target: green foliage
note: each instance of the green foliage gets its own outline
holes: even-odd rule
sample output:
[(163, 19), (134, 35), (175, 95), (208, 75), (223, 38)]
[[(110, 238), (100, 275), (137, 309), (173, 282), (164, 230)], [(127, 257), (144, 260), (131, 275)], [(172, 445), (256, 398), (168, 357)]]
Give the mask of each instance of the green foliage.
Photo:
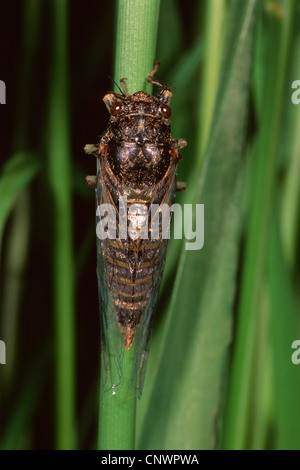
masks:
[(13, 156), (4, 164), (0, 178), (0, 198), (1, 202), (0, 207), (0, 243), (1, 245), (2, 236), (5, 225), (18, 196), (25, 187), (29, 184), (36, 174), (40, 167), (38, 160), (33, 155), (24, 152)]
[[(161, 444), (165, 448), (185, 449), (210, 448), (217, 439), (215, 424), (216, 417), (220, 412), (223, 385), (224, 363), (231, 337), (233, 304), (235, 288), (240, 219), (238, 205), (241, 187), (241, 159), (244, 146), (245, 128), (251, 65), (253, 30), (255, 19), (255, 2), (249, 2), (248, 8), (236, 3), (228, 15), (235, 15), (236, 21), (231, 23), (233, 29), (228, 31), (222, 78), (217, 99), (218, 111), (213, 124), (213, 130), (200, 174), (191, 183), (187, 191), (187, 201), (205, 205), (205, 244), (203, 250), (187, 251), (183, 243), (167, 319), (168, 323), (160, 338), (161, 354), (155, 358), (157, 371), (143, 426), (141, 448), (157, 449)], [(187, 404), (194, 400), (193, 407), (187, 409)]]
[[(41, 448), (94, 448), (98, 438), (99, 333), (96, 270), (94, 195), (84, 189), (84, 175), (95, 172), (95, 161), (83, 153), (84, 144), (96, 141), (104, 130), (108, 116), (100, 98), (114, 86), (106, 78), (111, 74), (116, 82), (126, 76), (129, 92), (151, 88), (145, 81), (155, 57), (162, 62), (157, 77), (172, 86), (172, 135), (189, 141), (178, 167), (178, 180), (187, 182), (187, 189), (177, 195), (176, 202), (194, 205), (194, 229), (196, 204), (204, 204), (205, 241), (201, 251), (186, 250), (186, 240), (171, 239), (152, 336), (144, 392), (138, 404), (126, 392), (111, 404), (100, 397), (100, 448), (183, 449), (300, 449), (299, 367), (291, 362), (292, 342), (299, 338), (299, 255), (300, 131), (300, 107), (291, 103), (292, 81), (300, 79), (299, 57), (299, 10), (295, 0), (236, 0), (226, 1), (121, 0), (83, 9), (78, 2), (54, 1), (49, 5), (34, 0), (22, 1), (21, 27), (16, 29), (15, 16), (12, 12), (13, 29), (6, 26), (6, 41), (12, 31), (20, 31), (22, 47), (18, 49), (20, 37), (11, 37), (13, 58), (20, 72), (14, 74), (3, 110), (10, 110), (11, 118), (7, 119), (7, 133), (3, 133), (1, 155), (6, 157), (0, 172), (0, 239), (1, 245), (0, 340), (5, 340), (10, 364), (0, 366), (0, 449)], [(3, 70), (9, 70), (11, 57), (3, 60)], [(48, 50), (50, 60), (43, 60)]]

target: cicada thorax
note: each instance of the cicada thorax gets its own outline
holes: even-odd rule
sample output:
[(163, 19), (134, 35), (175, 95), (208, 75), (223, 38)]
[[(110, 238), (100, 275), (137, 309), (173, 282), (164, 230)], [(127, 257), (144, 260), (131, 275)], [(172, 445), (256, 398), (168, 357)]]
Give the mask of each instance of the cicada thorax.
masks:
[(173, 140), (171, 137), (170, 125), (167, 119), (161, 113), (157, 98), (151, 97), (144, 92), (140, 92), (124, 100), (123, 110), (111, 120), (106, 136), (107, 138), (107, 160), (109, 165), (116, 177), (120, 180), (121, 184), (136, 188), (152, 187), (158, 183), (165, 175), (170, 165), (172, 144), (174, 146)]

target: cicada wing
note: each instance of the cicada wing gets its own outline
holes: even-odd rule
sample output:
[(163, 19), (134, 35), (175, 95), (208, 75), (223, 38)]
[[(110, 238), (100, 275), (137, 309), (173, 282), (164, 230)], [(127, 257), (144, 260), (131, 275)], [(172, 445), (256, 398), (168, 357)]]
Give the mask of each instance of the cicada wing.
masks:
[(144, 382), (149, 351), (152, 327), (153, 314), (156, 306), (163, 272), (166, 254), (167, 240), (161, 240), (159, 250), (159, 262), (153, 275), (153, 280), (150, 294), (138, 328), (135, 334), (133, 345), (135, 349), (132, 371), (130, 379), (130, 386), (140, 399), (142, 393)]
[[(102, 379), (104, 391), (107, 395), (123, 385), (123, 378), (122, 367), (124, 350), (124, 346), (121, 339), (118, 326), (116, 319), (116, 314), (114, 305), (109, 288), (109, 274), (107, 271), (105, 260), (105, 255), (107, 251), (107, 239), (102, 239), (97, 236), (97, 272), (100, 316), (101, 354)], [(108, 191), (101, 177), (101, 173), (98, 168), (97, 182), (96, 187), (96, 198), (97, 208), (102, 204), (110, 204)]]
[(100, 323), (101, 345), (101, 355), (102, 379), (104, 391), (106, 394), (114, 390), (118, 387), (122, 386), (123, 382), (122, 366), (124, 349), (116, 320), (116, 316), (113, 303), (111, 297), (105, 277), (103, 258), (103, 242), (96, 241), (98, 245), (97, 266), (98, 287), (99, 295)]
[[(101, 360), (104, 391), (108, 393), (114, 391), (123, 384), (123, 358), (125, 346), (121, 336), (117, 320), (118, 313), (110, 291), (110, 280), (114, 274), (107, 272), (107, 263), (105, 263), (105, 256), (108, 251), (107, 246), (108, 240), (97, 238), (97, 266), (101, 327)], [(156, 306), (166, 257), (167, 239), (162, 239), (158, 240), (157, 248), (153, 254), (153, 268), (150, 288), (146, 296), (146, 304), (143, 310), (139, 324), (135, 332), (133, 341), (134, 353), (132, 371), (130, 379), (130, 386), (139, 398), (142, 393), (149, 350), (153, 314)], [(153, 191), (153, 200), (169, 206), (173, 205), (176, 189), (175, 164), (169, 174)], [(98, 160), (98, 171), (96, 189), (96, 198), (98, 207), (102, 204), (111, 204), (113, 200), (112, 196), (102, 177), (101, 165)], [(151, 257), (146, 258), (151, 265)], [(143, 239), (142, 244), (148, 244)], [(152, 227), (150, 219), (150, 233)], [(121, 243), (119, 248), (123, 249)]]
[[(160, 260), (155, 266), (153, 273), (151, 292), (149, 296), (147, 304), (134, 338), (133, 347), (135, 348), (132, 372), (130, 379), (130, 385), (140, 399), (142, 392), (144, 383), (151, 336), (153, 315), (157, 302), (165, 263), (168, 239), (160, 239), (158, 251), (155, 256)], [(167, 204), (170, 208), (174, 202), (176, 191), (176, 166), (175, 164), (164, 184), (163, 188), (158, 186), (154, 195), (153, 200), (158, 195), (161, 204)]]

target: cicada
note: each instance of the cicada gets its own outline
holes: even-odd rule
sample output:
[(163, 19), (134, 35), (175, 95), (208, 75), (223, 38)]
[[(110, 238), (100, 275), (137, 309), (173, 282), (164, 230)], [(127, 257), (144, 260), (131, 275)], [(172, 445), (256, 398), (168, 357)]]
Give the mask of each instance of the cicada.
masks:
[[(178, 163), (181, 158), (178, 150), (187, 144), (183, 139), (176, 140), (172, 137), (169, 120), (171, 113), (169, 105), (172, 95), (169, 86), (154, 78), (160, 63), (156, 62), (153, 70), (147, 78), (148, 82), (161, 88), (160, 93), (156, 97), (142, 91), (129, 95), (126, 89), (125, 79), (121, 79), (120, 93), (111, 92), (105, 95), (103, 100), (110, 114), (108, 127), (99, 144), (85, 146), (86, 152), (94, 154), (97, 159), (97, 175), (95, 180), (97, 212), (97, 226), (101, 225), (97, 235), (97, 270), (101, 324), (101, 362), (104, 391), (114, 394), (123, 383), (122, 367), (124, 350), (134, 347), (134, 357), (129, 386), (141, 397), (150, 342), (152, 320), (157, 301), (164, 268), (168, 238), (163, 229), (163, 220), (170, 222), (176, 189), (176, 172)], [(88, 184), (92, 184), (92, 177), (87, 177)], [(163, 207), (165, 216), (161, 215)]]

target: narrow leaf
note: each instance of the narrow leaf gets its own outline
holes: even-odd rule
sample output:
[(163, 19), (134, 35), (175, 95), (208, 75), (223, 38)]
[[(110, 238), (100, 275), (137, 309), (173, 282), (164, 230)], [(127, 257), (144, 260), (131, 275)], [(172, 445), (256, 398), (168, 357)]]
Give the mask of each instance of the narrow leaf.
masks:
[(227, 350), (231, 337), (232, 310), (238, 249), (239, 222), (240, 160), (243, 153), (249, 82), (251, 70), (253, 28), (257, 4), (255, 0), (244, 2), (234, 1), (229, 12), (228, 33), (223, 64), (221, 85), (218, 95), (218, 113), (214, 115), (213, 129), (201, 173), (190, 188), (190, 202), (205, 205), (205, 247), (199, 251), (187, 250), (183, 246), (165, 330), (161, 336), (161, 353), (156, 375), (153, 379), (148, 409), (141, 432), (140, 448), (181, 449), (207, 449), (216, 446), (216, 425), (221, 403), (221, 389)]

